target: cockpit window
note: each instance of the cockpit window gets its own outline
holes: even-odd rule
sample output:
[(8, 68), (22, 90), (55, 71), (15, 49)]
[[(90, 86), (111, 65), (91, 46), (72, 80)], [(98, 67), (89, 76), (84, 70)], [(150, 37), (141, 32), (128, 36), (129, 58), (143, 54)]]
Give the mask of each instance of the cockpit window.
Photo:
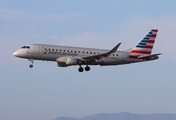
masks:
[(26, 49), (30, 49), (30, 46), (26, 46)]
[(22, 46), (24, 47), (20, 47), (23, 49), (30, 49), (30, 46)]

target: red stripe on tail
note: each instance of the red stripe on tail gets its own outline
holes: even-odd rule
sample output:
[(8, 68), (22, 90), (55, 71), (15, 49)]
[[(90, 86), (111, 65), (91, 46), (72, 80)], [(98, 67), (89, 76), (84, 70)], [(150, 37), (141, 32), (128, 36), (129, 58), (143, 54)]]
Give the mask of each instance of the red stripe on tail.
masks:
[(136, 50), (132, 50), (131, 53), (135, 53), (144, 54), (151, 54), (151, 52), (149, 51), (144, 51)]
[(154, 43), (156, 41), (154, 40), (148, 40), (147, 44), (148, 43)]
[(152, 49), (154, 47), (152, 46), (147, 46), (147, 45), (143, 48), (148, 48)]
[(156, 32), (157, 32), (159, 31), (155, 29), (154, 31), (154, 29), (151, 31)]
[(151, 34), (150, 37), (156, 37), (156, 34)]

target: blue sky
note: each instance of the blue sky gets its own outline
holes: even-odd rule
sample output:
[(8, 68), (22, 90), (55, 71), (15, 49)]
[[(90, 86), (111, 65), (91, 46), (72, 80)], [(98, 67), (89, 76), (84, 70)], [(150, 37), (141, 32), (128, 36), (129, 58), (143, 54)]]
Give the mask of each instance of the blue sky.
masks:
[[(17, 119), (20, 120), (46, 120), (55, 118), (59, 116), (69, 116), (80, 117), (92, 114), (101, 113), (110, 113), (127, 112), (143, 114), (156, 113), (176, 113), (176, 97), (175, 93), (176, 89), (176, 73), (175, 75), (176, 59), (175, 53), (176, 33), (176, 10), (175, 6), (176, 2), (172, 0), (155, 1), (151, 0), (145, 1), (138, 0), (130, 1), (110, 0), (112, 1), (103, 0), (89, 1), (73, 0), (75, 1), (63, 0), (58, 1), (56, 0), (49, 1), (45, 0), (39, 1), (26, 1), (18, 0), (14, 1), (4, 0), (0, 0), (0, 51), (1, 56), (0, 69), (1, 76), (0, 77), (0, 119), (7, 120)], [(147, 34), (153, 28), (159, 29), (153, 53), (163, 53), (157, 61), (135, 64), (105, 67), (92, 66), (90, 72), (79, 73), (77, 70), (78, 66), (63, 68), (58, 68), (54, 62), (34, 61), (34, 68), (31, 69), (27, 66), (31, 63), (27, 60), (21, 59), (12, 56), (12, 53), (24, 45), (32, 43), (39, 43), (86, 47), (95, 48), (101, 48), (110, 49), (120, 42), (122, 43), (119, 49), (124, 50), (131, 48)]]

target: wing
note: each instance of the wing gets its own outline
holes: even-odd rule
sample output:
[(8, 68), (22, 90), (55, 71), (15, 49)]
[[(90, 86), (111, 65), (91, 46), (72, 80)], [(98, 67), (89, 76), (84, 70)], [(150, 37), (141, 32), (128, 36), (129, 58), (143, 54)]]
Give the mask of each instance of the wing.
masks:
[(98, 60), (104, 57), (106, 57), (117, 51), (117, 50), (121, 43), (120, 43), (116, 45), (113, 49), (106, 53), (96, 55), (84, 57), (79, 59), (85, 61)]

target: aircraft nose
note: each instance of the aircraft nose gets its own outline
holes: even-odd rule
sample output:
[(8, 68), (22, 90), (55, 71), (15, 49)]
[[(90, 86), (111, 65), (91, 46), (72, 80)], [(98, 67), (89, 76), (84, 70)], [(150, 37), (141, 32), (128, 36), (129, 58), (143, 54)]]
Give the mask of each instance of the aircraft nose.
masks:
[(13, 56), (16, 56), (18, 54), (15, 52), (14, 51)]
[(13, 54), (13, 56), (17, 56), (16, 57), (18, 56), (18, 52), (16, 50)]

